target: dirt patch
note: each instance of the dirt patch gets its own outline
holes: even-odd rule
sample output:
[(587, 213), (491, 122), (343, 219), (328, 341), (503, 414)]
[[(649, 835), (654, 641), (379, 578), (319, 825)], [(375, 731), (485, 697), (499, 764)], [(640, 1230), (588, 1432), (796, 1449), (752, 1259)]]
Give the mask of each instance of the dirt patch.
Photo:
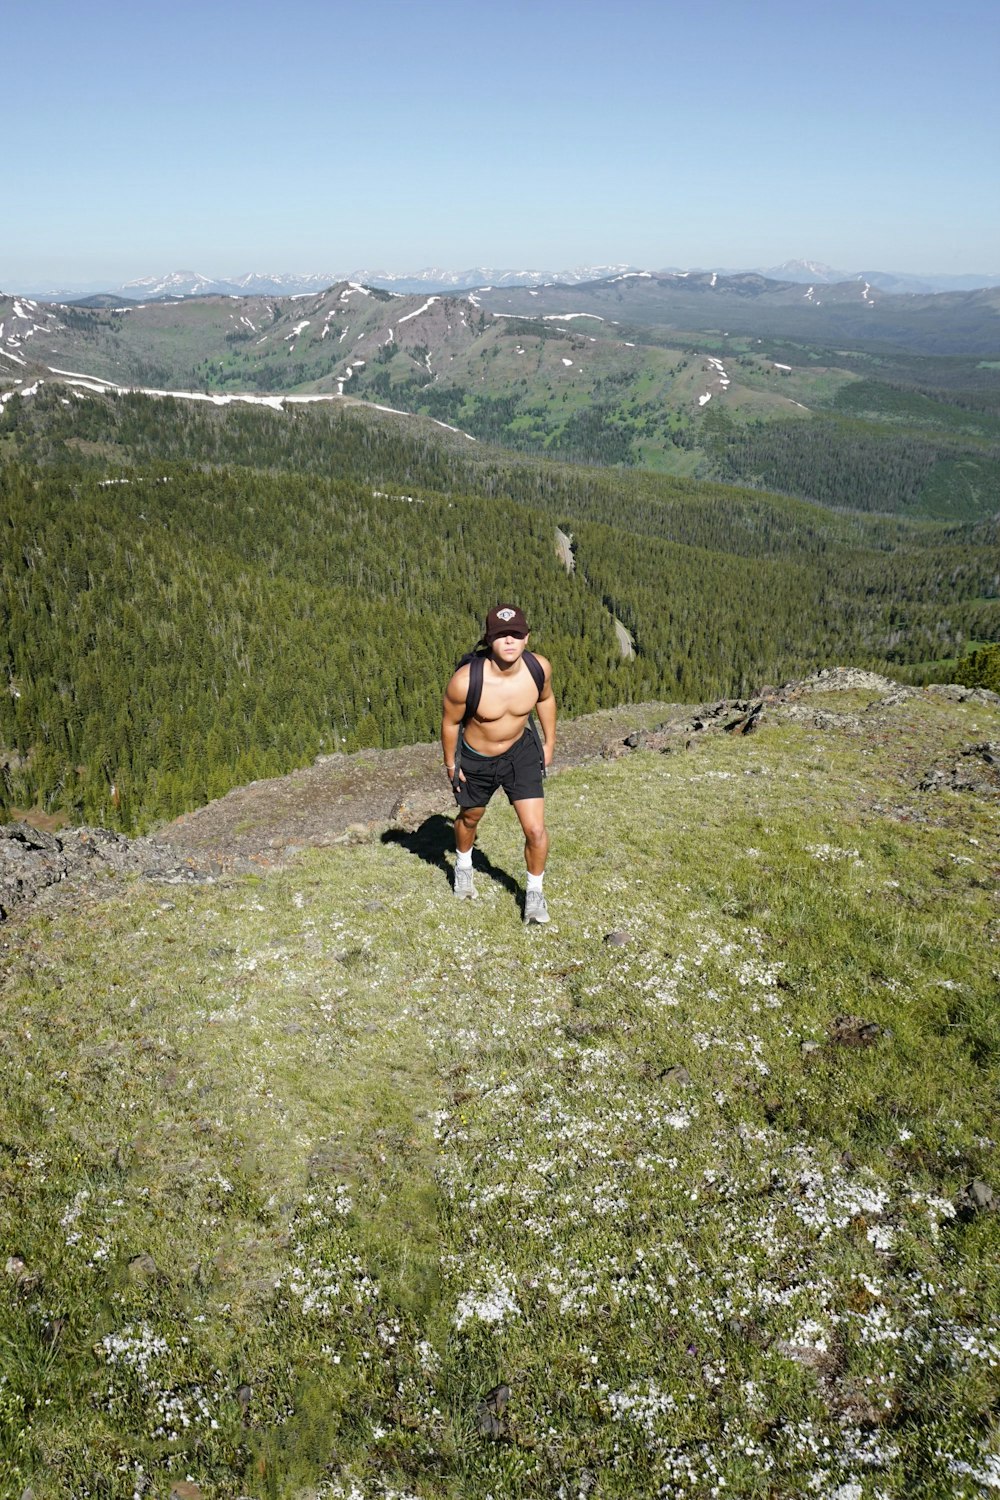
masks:
[(42, 832), (52, 833), (68, 826), (70, 821), (68, 814), (64, 813), (47, 813), (40, 808), (20, 809), (13, 807), (10, 812), (12, 822), (21, 822)]

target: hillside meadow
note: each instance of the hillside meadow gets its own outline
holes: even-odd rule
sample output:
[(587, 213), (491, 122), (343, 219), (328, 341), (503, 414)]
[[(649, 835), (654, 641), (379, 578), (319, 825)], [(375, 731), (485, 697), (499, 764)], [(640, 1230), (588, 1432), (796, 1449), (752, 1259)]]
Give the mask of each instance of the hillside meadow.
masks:
[[(510, 812), (492, 809), (481, 827), (476, 902), (455, 902), (449, 886), (449, 820), (375, 830), (363, 843), (304, 854), (270, 874), (181, 888), (128, 879), (58, 897), (4, 926), (0, 998), (6, 1060), (0, 1116), (4, 1273), (0, 1303), (0, 1472), (4, 1493), (38, 1499), (481, 1500), (485, 1497), (746, 1497), (750, 1500), (939, 1500), (989, 1494), (1000, 1476), (1000, 1164), (997, 1141), (1000, 795), (979, 746), (1000, 742), (1000, 706), (883, 689), (813, 695), (746, 738), (717, 735), (670, 756), (649, 750), (559, 773), (549, 781), (551, 927), (520, 925), (521, 851)], [(977, 790), (958, 790), (957, 765), (976, 766)]]

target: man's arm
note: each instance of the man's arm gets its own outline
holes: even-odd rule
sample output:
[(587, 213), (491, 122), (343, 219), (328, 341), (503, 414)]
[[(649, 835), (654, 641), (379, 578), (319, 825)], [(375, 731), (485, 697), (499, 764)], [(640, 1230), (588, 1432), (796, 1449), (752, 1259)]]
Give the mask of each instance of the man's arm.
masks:
[(464, 667), (454, 674), (448, 685), (444, 696), (441, 733), (441, 742), (445, 769), (450, 779), (454, 779), (459, 730), (463, 722), (468, 691), (469, 667)]
[(544, 673), (544, 684), (536, 706), (536, 714), (544, 737), (543, 754), (544, 764), (547, 769), (551, 763), (555, 747), (556, 733), (557, 708), (551, 681), (551, 665), (547, 659), (538, 657)]

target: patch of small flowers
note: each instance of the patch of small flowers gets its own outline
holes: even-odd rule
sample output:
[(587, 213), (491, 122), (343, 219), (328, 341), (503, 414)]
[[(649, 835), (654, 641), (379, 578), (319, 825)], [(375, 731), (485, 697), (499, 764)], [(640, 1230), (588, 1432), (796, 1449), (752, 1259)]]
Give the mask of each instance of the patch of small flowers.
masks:
[(821, 863), (848, 863), (859, 866), (862, 862), (860, 851), (856, 848), (845, 848), (827, 843), (805, 845), (805, 852)]
[[(558, 1042), (504, 1077), (503, 1048), (522, 1057), (520, 1035), (530, 1020), (505, 1005), (502, 1028), (468, 1034), (461, 1109), (438, 1114), (441, 1180), (463, 1226), (461, 1322), (467, 1328), (474, 1304), (490, 1314), (506, 1340), (542, 1342), (547, 1328), (573, 1322), (588, 1341), (598, 1382), (607, 1359), (631, 1378), (600, 1385), (609, 1422), (641, 1437), (661, 1495), (731, 1492), (749, 1472), (767, 1471), (803, 1492), (878, 1494), (869, 1476), (894, 1474), (901, 1446), (842, 1419), (844, 1391), (866, 1415), (893, 1412), (928, 1361), (977, 1361), (989, 1370), (995, 1340), (934, 1318), (934, 1304), (892, 1271), (892, 1257), (915, 1244), (931, 1247), (955, 1212), (946, 1198), (867, 1167), (849, 1166), (820, 1142), (797, 1142), (743, 1119), (735, 1132), (718, 1128), (718, 1111), (729, 1117), (730, 1091), (693, 1088), (682, 1103), (653, 1098), (631, 1069), (626, 1044), (580, 1045), (557, 1024)], [(726, 1018), (724, 1025), (688, 1035), (696, 1056), (730, 1055), (766, 1080), (790, 1032), (782, 1019), (782, 968), (755, 927), (727, 937), (706, 924), (699, 939), (665, 966), (652, 955), (624, 954), (599, 988), (602, 997), (650, 994), (669, 977), (671, 998), (687, 1012)], [(760, 1384), (736, 1378), (747, 1358), (727, 1359), (734, 1327), (750, 1330), (753, 1367), (812, 1387), (812, 1411), (761, 1439)], [(676, 1445), (678, 1414), (703, 1425), (712, 1391), (728, 1413), (724, 1440)], [(686, 1199), (690, 1221), (684, 1240), (657, 1244), (656, 1229)], [(663, 1338), (699, 1351), (697, 1380), (684, 1388), (684, 1358), (663, 1355)], [(638, 1329), (659, 1342), (658, 1370), (626, 1354)], [(762, 1001), (776, 1016), (770, 1035), (745, 1025)], [(495, 1250), (507, 1243), (511, 1259), (500, 1271)], [(612, 1449), (595, 1431), (594, 1439), (611, 1462)], [(837, 1390), (832, 1370), (850, 1371)], [(855, 1272), (859, 1254), (870, 1269)]]
[(969, 1478), (978, 1489), (980, 1494), (993, 1490), (1000, 1490), (1000, 1451), (994, 1452), (984, 1449), (971, 1459), (961, 1458), (939, 1451), (937, 1457), (943, 1460), (949, 1474), (957, 1478)]
[(507, 1270), (487, 1264), (481, 1268), (477, 1285), (457, 1295), (453, 1322), (456, 1329), (461, 1330), (469, 1323), (496, 1325), (520, 1315), (513, 1279)]
[(132, 1428), (139, 1426), (150, 1439), (177, 1442), (195, 1431), (211, 1432), (219, 1430), (221, 1407), (226, 1393), (222, 1371), (214, 1371), (207, 1381), (192, 1378), (192, 1368), (197, 1362), (187, 1337), (181, 1335), (173, 1345), (147, 1322), (126, 1325), (102, 1337), (94, 1351), (110, 1372), (110, 1378), (95, 1394), (95, 1400), (103, 1410)]
[(287, 1269), (275, 1279), (275, 1289), (289, 1307), (308, 1319), (337, 1322), (341, 1315), (349, 1310), (371, 1307), (379, 1301), (380, 1290), (354, 1249), (351, 1236), (345, 1222), (351, 1216), (353, 1206), (350, 1188), (344, 1183), (335, 1183), (322, 1192), (310, 1192), (304, 1195), (289, 1228), (290, 1258)]

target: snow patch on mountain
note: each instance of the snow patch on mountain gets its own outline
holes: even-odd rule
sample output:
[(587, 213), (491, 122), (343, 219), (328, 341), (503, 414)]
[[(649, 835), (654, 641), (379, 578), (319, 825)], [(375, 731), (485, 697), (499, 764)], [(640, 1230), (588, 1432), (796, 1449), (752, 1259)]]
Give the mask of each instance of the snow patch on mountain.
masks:
[(587, 312), (571, 312), (569, 313), (563, 313), (542, 315), (542, 321), (569, 321), (579, 318), (590, 318), (596, 321), (606, 321), (602, 316)]
[(436, 303), (441, 300), (440, 296), (430, 296), (418, 309), (404, 315), (397, 320), (397, 326), (405, 322), (417, 317), (426, 312)]

